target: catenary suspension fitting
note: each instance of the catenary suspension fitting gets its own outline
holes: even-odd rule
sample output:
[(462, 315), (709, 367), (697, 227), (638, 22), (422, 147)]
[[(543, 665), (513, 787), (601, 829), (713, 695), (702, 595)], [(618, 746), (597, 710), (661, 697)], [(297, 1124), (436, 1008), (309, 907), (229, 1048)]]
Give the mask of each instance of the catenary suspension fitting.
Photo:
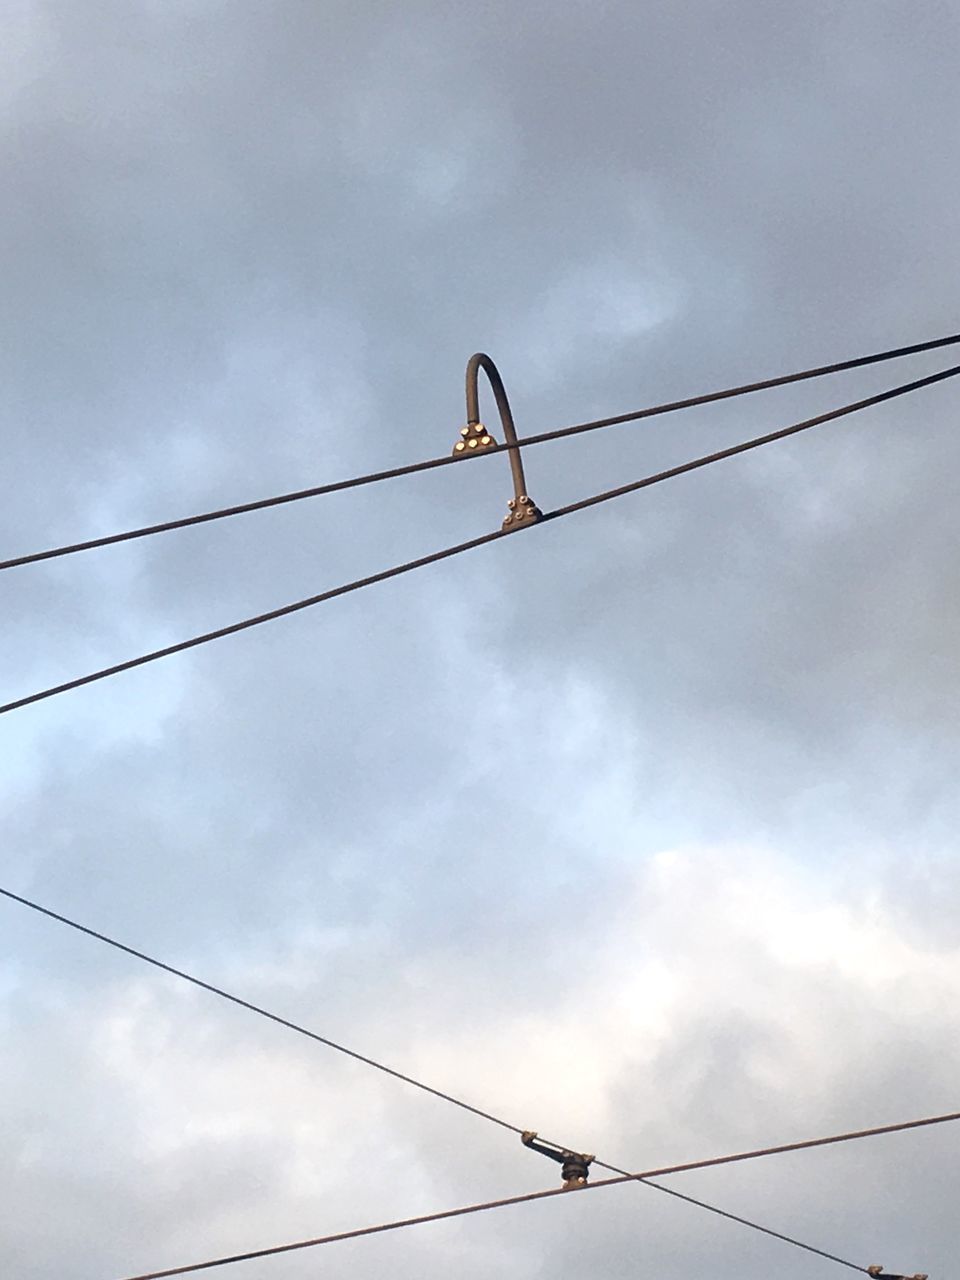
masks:
[(452, 451), (453, 458), (463, 458), (498, 447), (498, 441), (480, 420), (478, 382), (481, 369), (486, 375), (493, 391), (509, 456), (514, 492), (501, 526), (505, 532), (529, 525), (543, 519), (543, 513), (527, 492), (519, 441), (507, 395), (495, 363), (485, 353), (476, 353), (468, 363), (466, 373), (466, 393), (467, 425), (462, 428)]
[(594, 1155), (573, 1152), (553, 1144), (537, 1140), (537, 1133), (533, 1131), (524, 1131), (520, 1137), (523, 1145), (538, 1152), (562, 1165), (561, 1174), (564, 1189), (575, 1189), (585, 1185), (589, 1175), (589, 1167), (594, 1159)]

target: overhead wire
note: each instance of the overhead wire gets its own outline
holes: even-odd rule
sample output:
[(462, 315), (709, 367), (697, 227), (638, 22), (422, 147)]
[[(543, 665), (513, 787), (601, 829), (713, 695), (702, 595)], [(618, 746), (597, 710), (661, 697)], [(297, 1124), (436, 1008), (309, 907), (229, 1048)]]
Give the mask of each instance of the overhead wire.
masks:
[(463, 1100), (435, 1088), (415, 1078), (350, 1048), (187, 972), (3, 887), (0, 887), (0, 895), (145, 963), (325, 1046), (392, 1077), (519, 1135), (523, 1132), (520, 1128)]
[(811, 1254), (847, 1267), (863, 1270), (840, 1256), (752, 1220), (721, 1208), (711, 1203), (694, 1198), (660, 1182), (656, 1182), (643, 1175), (632, 1175), (627, 1171), (595, 1157), (593, 1164), (600, 1168), (622, 1175), (706, 1211)]
[[(315, 1247), (511, 1206), (539, 1201), (571, 1193), (563, 1187), (523, 1194), (332, 1234), (314, 1238), (180, 1266), (124, 1277), (124, 1280), (165, 1280), (169, 1277), (303, 1249)], [(708, 1159), (664, 1166), (586, 1183), (572, 1194), (673, 1174), (853, 1141), (960, 1120), (960, 1112), (946, 1114), (747, 1151)], [(827, 1258), (853, 1270), (869, 1274), (867, 1267), (833, 1255), (822, 1254)]]
[[(515, 526), (508, 529), (499, 529), (285, 605), (75, 678), (0, 705), (1, 715), (121, 673), (280, 618), (450, 558), (516, 533), (526, 526)], [(960, 364), (803, 420), (780, 429), (705, 455), (545, 513), (533, 528), (766, 445), (943, 381), (960, 374)]]
[[(521, 1128), (491, 1113), (339, 1043), (158, 959), (1, 886), (0, 895), (40, 914), (217, 996), (429, 1094), (518, 1135), (524, 1132)], [(746, 1218), (652, 1180), (654, 1174), (635, 1174), (595, 1158), (593, 1163), (620, 1176), (620, 1180), (633, 1180), (697, 1207), (813, 1254), (846, 1265), (853, 1265), (836, 1255)], [(698, 1163), (689, 1168), (702, 1167)]]
[[(518, 1135), (524, 1132), (521, 1128), (493, 1114), (307, 1028), (117, 940), (0, 886), (0, 895), (143, 962), (297, 1033), (424, 1092)], [(645, 1182), (646, 1185), (706, 1210), (818, 1254), (824, 1251), (795, 1240), (771, 1229), (655, 1182)], [(598, 1165), (619, 1174), (627, 1172), (595, 1160)]]
[[(785, 437), (959, 374), (959, 366), (922, 378), (767, 434), (547, 513), (543, 521), (555, 519)], [(1, 713), (156, 659), (338, 596), (489, 542), (515, 530), (499, 530), (483, 536), (308, 599), (152, 653), (0, 707)], [(298, 1032), (517, 1133), (522, 1132), (516, 1126), (295, 1024), (81, 925), (1, 888), (0, 893), (141, 959)], [(612, 1170), (625, 1180), (638, 1180), (693, 1204), (818, 1255), (851, 1267), (845, 1260), (746, 1219), (647, 1180), (647, 1175), (634, 1175), (598, 1160), (598, 1166)], [(612, 424), (613, 418), (599, 425)], [(618, 420), (629, 420), (629, 414)]]
[[(479, 454), (447, 455), (221, 508), (25, 554), (0, 561), (0, 571), (139, 539), (291, 503), (344, 491), (439, 468), (473, 457), (507, 451), (508, 444), (499, 444), (485, 449)], [(719, 390), (643, 408), (638, 410), (534, 434), (518, 439), (519, 446), (530, 446), (700, 406), (895, 359), (932, 351), (960, 343), (960, 334), (957, 334)]]

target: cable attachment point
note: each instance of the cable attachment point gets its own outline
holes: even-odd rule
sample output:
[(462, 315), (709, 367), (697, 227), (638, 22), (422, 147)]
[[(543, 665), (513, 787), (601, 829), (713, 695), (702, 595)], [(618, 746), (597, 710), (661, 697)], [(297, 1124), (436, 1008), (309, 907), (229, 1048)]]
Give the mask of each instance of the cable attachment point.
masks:
[(872, 1265), (867, 1268), (867, 1274), (879, 1280), (928, 1280), (928, 1276), (921, 1272), (909, 1277), (905, 1276), (894, 1275), (885, 1272), (882, 1265)]
[(497, 442), (481, 422), (470, 422), (460, 430), (460, 438), (456, 443), (452, 451), (453, 456), (459, 458), (467, 456), (471, 453), (481, 452), (497, 446)]
[(544, 1155), (562, 1165), (561, 1174), (564, 1189), (576, 1189), (585, 1185), (589, 1175), (589, 1167), (594, 1159), (594, 1155), (573, 1152), (550, 1143), (538, 1141), (536, 1131), (524, 1131), (520, 1137), (523, 1145)]
[(454, 445), (453, 457), (460, 457), (498, 447), (496, 441), (479, 420), (479, 374), (481, 370), (486, 374), (495, 398), (510, 462), (514, 494), (500, 529), (507, 531), (528, 525), (542, 519), (542, 513), (528, 495), (520, 449), (520, 445), (507, 395), (499, 372), (490, 357), (483, 353), (475, 353), (468, 363), (466, 371), (466, 396), (467, 426), (461, 430), (461, 439)]
[(522, 525), (536, 522), (543, 518), (543, 513), (529, 496), (521, 495), (508, 501), (508, 512), (503, 521), (501, 528), (506, 529), (515, 528)]

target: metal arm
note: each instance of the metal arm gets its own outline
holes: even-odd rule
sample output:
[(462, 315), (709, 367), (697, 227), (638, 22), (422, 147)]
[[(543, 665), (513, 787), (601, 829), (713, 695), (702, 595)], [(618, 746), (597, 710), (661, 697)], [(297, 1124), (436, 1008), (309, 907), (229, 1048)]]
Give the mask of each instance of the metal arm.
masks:
[(501, 527), (507, 529), (534, 522), (542, 518), (542, 513), (527, 493), (523, 467), (517, 435), (509, 402), (500, 374), (491, 358), (483, 353), (476, 353), (469, 360), (466, 371), (466, 391), (467, 425), (462, 430), (453, 451), (454, 457), (462, 457), (494, 447), (497, 443), (480, 421), (479, 408), (479, 372), (481, 367), (486, 374), (495, 398), (509, 454), (515, 497), (508, 503), (509, 509)]
[(584, 1185), (587, 1181), (589, 1174), (589, 1167), (595, 1157), (591, 1154), (575, 1153), (551, 1143), (538, 1141), (536, 1132), (526, 1131), (521, 1134), (521, 1140), (524, 1145), (557, 1162), (562, 1165), (561, 1175), (565, 1189), (575, 1189)]

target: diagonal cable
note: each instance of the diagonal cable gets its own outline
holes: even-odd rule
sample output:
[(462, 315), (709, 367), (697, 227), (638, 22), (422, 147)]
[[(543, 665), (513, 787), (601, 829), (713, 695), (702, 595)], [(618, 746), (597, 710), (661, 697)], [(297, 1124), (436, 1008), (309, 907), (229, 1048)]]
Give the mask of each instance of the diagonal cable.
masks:
[[(390, 1076), (516, 1134), (523, 1132), (520, 1128), (501, 1118), (291, 1021), (82, 924), (0, 886), (0, 895), (163, 971)], [(633, 1174), (596, 1159), (597, 1165), (621, 1176), (614, 1181), (634, 1180), (690, 1204), (811, 1253), (850, 1266), (844, 1259), (782, 1233), (651, 1180), (653, 1174)], [(745, 1158), (734, 1156), (713, 1161), (717, 1163)], [(690, 1169), (704, 1167), (700, 1162), (683, 1168)], [(821, 1139), (821, 1144), (842, 1139)], [(672, 1169), (653, 1172), (675, 1172), (680, 1170)], [(757, 1154), (773, 1154), (772, 1150)]]
[(156, 968), (362, 1063), (513, 1132), (520, 1135), (522, 1130), (491, 1114), (339, 1043), (156, 958), (0, 886), (0, 895)]
[[(508, 450), (508, 444), (498, 444), (475, 454), (440, 457), (222, 508), (26, 554), (0, 561), (0, 571), (207, 523), (436, 469), (464, 459)], [(643, 408), (639, 410), (521, 437), (517, 443), (521, 446), (530, 446), (737, 397), (831, 374), (943, 348), (960, 343), (960, 334), (940, 338), (737, 386)]]
[(599, 1167), (624, 1176), (723, 1218), (732, 1221), (787, 1244), (841, 1265), (858, 1270), (864, 1269), (837, 1255), (714, 1205), (690, 1196), (660, 1182), (652, 1181), (649, 1176), (632, 1174), (611, 1164), (595, 1158), (593, 1163)]
[[(129, 1276), (124, 1280), (165, 1280), (169, 1277), (367, 1236), (569, 1194), (565, 1188), (553, 1188), (544, 1191), (529, 1193), (342, 1232), (186, 1265)], [(651, 1185), (648, 1180), (653, 1177), (688, 1171), (852, 1141), (960, 1120), (960, 1112), (942, 1115), (760, 1149), (618, 1176), (585, 1184), (576, 1193), (636, 1181)], [(825, 1252), (824, 1257), (850, 1269), (869, 1274), (869, 1268)]]
[[(893, 389), (718, 452), (554, 511), (544, 519), (557, 518), (759, 446), (956, 375), (960, 365), (939, 373)], [(400, 1079), (517, 1133), (522, 1132), (515, 1126), (314, 1033), (172, 967), (0, 888), (0, 893), (143, 960)], [(0, 713), (64, 690), (168, 654), (281, 615), (370, 583), (381, 580), (505, 535), (506, 531), (497, 532), (386, 572), (283, 609), (149, 655), (15, 703), (0, 707)], [(628, 1178), (644, 1181), (657, 1189), (801, 1248), (847, 1265), (842, 1259), (733, 1214), (646, 1180), (642, 1175), (623, 1174)], [(615, 1166), (597, 1162), (603, 1167), (617, 1171)]]
[[(444, 560), (519, 532), (524, 526), (494, 531), (303, 599), (127, 660), (0, 705), (1, 715), (66, 692), (283, 617)], [(537, 524), (541, 525), (777, 441), (956, 376), (960, 373), (958, 365), (801, 421), (786, 427), (692, 460), (546, 513)]]

